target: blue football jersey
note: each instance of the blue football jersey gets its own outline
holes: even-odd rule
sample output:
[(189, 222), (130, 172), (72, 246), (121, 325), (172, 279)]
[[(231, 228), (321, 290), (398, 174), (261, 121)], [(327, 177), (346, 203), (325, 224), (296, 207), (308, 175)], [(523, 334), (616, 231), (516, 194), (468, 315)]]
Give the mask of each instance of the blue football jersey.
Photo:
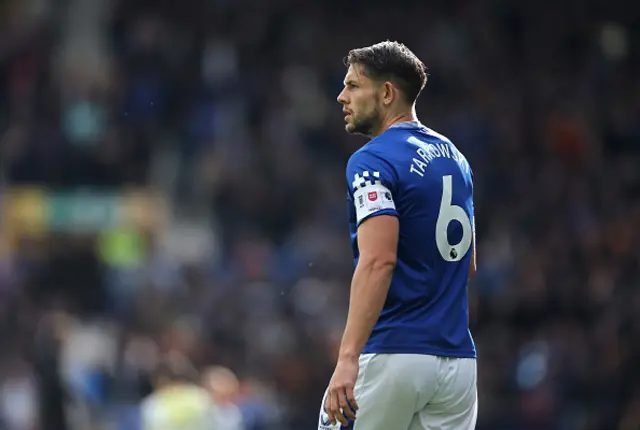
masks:
[(468, 327), (468, 280), (474, 234), (473, 175), (468, 162), (449, 139), (416, 122), (404, 122), (393, 126), (370, 141), (352, 155), (347, 165), (348, 211), (354, 262), (358, 262), (357, 228), (363, 222), (372, 216), (389, 215), (398, 217), (400, 229), (396, 264), (387, 298), (380, 316), (362, 353), (411, 353), (455, 357), (476, 357), (475, 347)]

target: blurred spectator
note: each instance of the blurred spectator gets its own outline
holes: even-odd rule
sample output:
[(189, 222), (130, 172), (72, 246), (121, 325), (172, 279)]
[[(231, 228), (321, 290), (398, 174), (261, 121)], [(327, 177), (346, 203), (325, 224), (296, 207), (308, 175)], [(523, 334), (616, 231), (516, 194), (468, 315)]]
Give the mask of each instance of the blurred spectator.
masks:
[(242, 421), (242, 415), (241, 411), (236, 405), (240, 392), (240, 384), (235, 374), (230, 370), (221, 366), (215, 366), (205, 370), (203, 374), (203, 385), (209, 392), (218, 412), (218, 420), (215, 427), (231, 430), (242, 430), (244, 427)]
[(41, 320), (36, 333), (34, 352), (34, 366), (37, 377), (39, 394), (37, 402), (40, 408), (39, 419), (40, 428), (44, 428), (44, 423), (53, 427), (63, 430), (68, 429), (68, 421), (66, 417), (68, 405), (73, 401), (67, 388), (61, 372), (61, 350), (69, 331), (71, 322), (68, 315), (59, 312), (47, 315)]
[(154, 378), (154, 392), (143, 401), (141, 409), (142, 421), (142, 430), (176, 429), (203, 430), (209, 428), (210, 423), (215, 421), (217, 412), (207, 392), (197, 385), (197, 373), (185, 357), (172, 352), (159, 365)]

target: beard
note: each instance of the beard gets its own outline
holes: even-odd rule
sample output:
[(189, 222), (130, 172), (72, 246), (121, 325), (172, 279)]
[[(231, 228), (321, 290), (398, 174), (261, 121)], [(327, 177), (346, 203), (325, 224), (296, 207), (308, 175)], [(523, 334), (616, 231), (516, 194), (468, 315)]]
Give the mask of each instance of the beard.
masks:
[(380, 119), (380, 115), (377, 108), (374, 108), (372, 113), (355, 118), (352, 113), (351, 119), (353, 120), (345, 125), (345, 130), (350, 134), (356, 134), (363, 135), (368, 137), (372, 137), (375, 130), (379, 127)]

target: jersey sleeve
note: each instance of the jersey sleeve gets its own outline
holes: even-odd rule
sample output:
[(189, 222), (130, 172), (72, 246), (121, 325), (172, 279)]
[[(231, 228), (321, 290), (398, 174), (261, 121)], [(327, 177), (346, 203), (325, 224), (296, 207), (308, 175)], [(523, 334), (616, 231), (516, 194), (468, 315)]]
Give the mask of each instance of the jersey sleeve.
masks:
[(363, 151), (357, 151), (350, 159), (347, 165), (346, 174), (347, 183), (354, 207), (358, 226), (365, 220), (371, 217), (381, 215), (389, 215), (398, 216), (394, 198), (397, 191), (397, 175), (390, 163), (374, 153)]

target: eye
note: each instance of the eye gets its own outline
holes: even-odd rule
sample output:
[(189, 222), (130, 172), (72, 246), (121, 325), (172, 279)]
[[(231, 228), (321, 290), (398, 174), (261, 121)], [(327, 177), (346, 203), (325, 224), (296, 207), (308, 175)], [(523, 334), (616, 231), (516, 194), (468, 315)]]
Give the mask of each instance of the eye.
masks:
[(355, 84), (351, 83), (347, 83), (346, 87), (349, 89), (353, 89), (358, 87)]

